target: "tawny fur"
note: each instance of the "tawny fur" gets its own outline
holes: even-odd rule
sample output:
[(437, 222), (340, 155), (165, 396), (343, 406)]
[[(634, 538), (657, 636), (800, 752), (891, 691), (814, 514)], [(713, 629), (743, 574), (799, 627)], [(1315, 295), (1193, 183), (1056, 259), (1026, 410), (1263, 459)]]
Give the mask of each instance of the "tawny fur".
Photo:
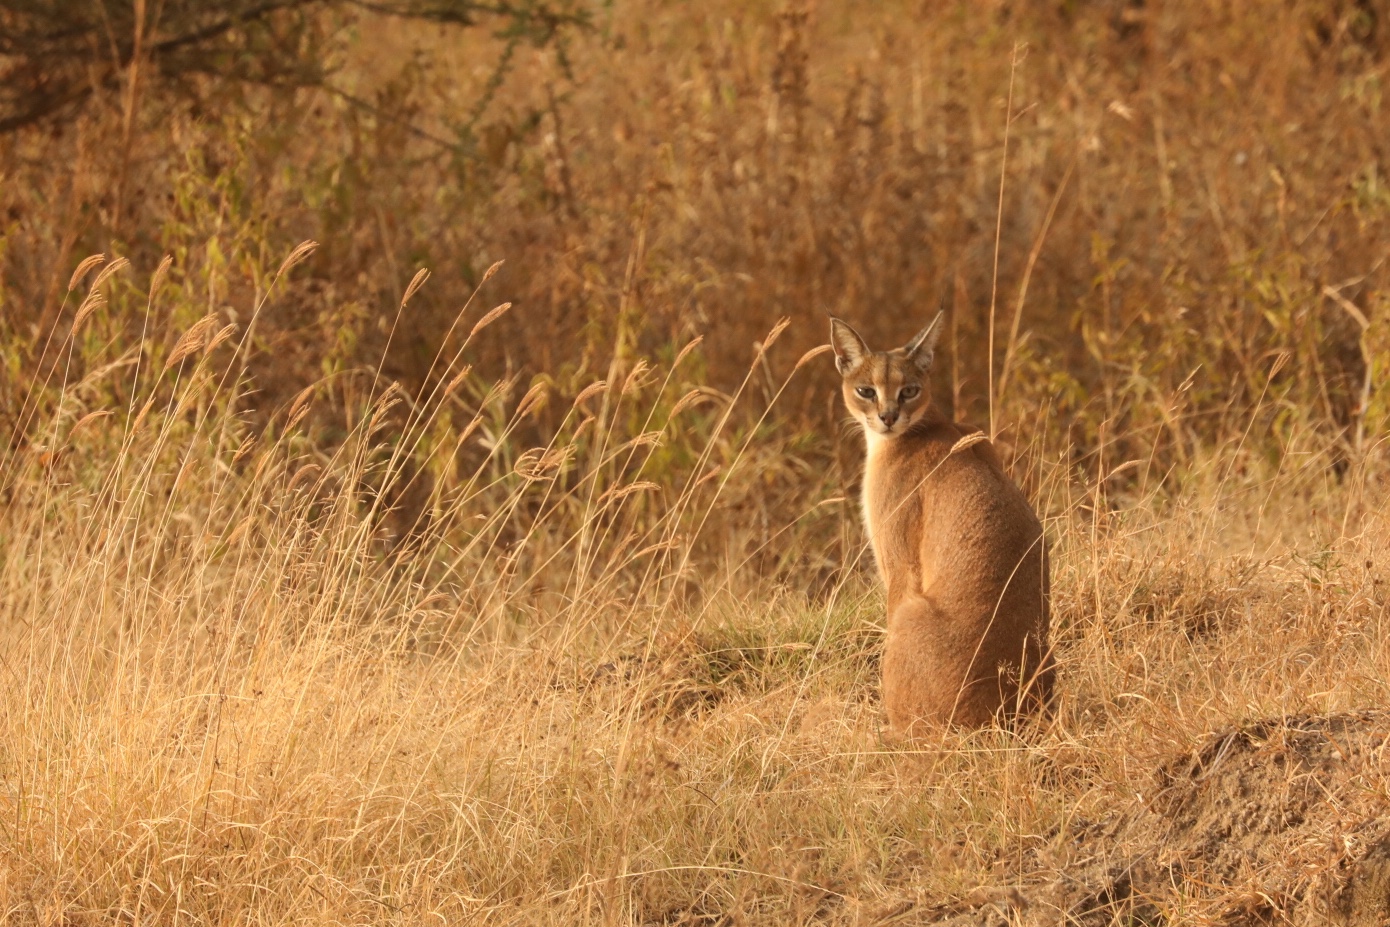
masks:
[(910, 736), (941, 725), (983, 726), (1015, 714), (1036, 712), (1050, 702), (1054, 671), (1048, 646), (1049, 574), (1046, 540), (1033, 508), (1004, 470), (990, 442), (977, 428), (949, 421), (931, 401), (927, 379), (941, 316), (902, 349), (872, 353), (849, 325), (832, 319), (832, 339), (847, 407), (864, 429), (868, 445), (862, 493), (864, 517), (874, 557), (887, 590), (888, 620), (883, 664), (883, 697), (892, 731)]

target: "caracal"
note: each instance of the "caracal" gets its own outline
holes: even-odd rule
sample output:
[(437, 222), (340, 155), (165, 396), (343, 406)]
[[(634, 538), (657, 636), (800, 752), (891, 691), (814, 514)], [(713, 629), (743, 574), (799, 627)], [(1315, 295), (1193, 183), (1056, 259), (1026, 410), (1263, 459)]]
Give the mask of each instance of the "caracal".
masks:
[(1005, 472), (988, 437), (973, 427), (951, 422), (931, 401), (928, 379), (942, 316), (938, 317), (901, 349), (872, 352), (853, 327), (832, 318), (832, 342), (846, 406), (864, 431), (868, 449), (862, 489), (863, 517), (878, 570), (887, 589), (887, 633), (882, 663), (882, 693), (891, 730), (909, 736), (946, 725), (977, 727), (1049, 705), (1054, 672), (1048, 645), (1049, 607), (1048, 553), (1042, 527), (1029, 501)]

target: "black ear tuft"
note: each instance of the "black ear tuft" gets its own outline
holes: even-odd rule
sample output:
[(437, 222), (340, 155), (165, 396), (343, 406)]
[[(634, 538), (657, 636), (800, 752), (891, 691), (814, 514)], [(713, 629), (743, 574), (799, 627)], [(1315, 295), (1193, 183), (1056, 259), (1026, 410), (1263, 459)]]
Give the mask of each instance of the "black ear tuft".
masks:
[(831, 344), (835, 354), (837, 370), (843, 375), (847, 375), (856, 368), (870, 352), (862, 339), (853, 328), (841, 320), (831, 317)]
[(944, 316), (944, 311), (938, 313), (931, 323), (914, 337), (903, 349), (904, 354), (920, 368), (925, 371), (931, 367), (934, 357), (934, 350), (941, 331), (941, 323)]

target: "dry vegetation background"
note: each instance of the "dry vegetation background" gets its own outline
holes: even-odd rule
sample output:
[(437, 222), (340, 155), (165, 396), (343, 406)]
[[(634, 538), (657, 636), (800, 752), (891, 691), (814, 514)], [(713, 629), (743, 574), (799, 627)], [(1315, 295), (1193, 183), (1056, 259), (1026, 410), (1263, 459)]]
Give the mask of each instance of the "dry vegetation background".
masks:
[[(1390, 729), (1385, 490), (1390, 358), (1390, 8), (1377, 0), (1083, 0), (1019, 3), (516, 3), (476, 9), (473, 23), (376, 13), (370, 4), (288, 3), (194, 55), (161, 32), (184, 3), (101, 5), (105, 19), (45, 33), (47, 58), (24, 59), (9, 38), (40, 3), (0, 9), (9, 120), (0, 120), (0, 818), (0, 919), (15, 924), (1014, 924), (1385, 924), (1390, 917)], [(943, 304), (949, 315), (934, 395), (963, 418), (993, 422), (1051, 537), (1061, 697), (1056, 719), (1036, 731), (955, 733), (913, 747), (885, 740), (876, 690), (883, 610), (857, 521), (858, 437), (845, 427), (824, 342), (826, 312), (848, 318), (881, 346), (906, 338)]]

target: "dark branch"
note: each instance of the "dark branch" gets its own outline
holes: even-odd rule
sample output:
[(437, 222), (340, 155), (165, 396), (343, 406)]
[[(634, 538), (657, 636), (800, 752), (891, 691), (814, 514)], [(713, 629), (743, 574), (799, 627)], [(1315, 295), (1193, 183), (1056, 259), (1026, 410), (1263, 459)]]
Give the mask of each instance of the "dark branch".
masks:
[[(186, 76), (203, 75), (226, 81), (287, 86), (318, 86), (346, 98), (340, 91), (326, 85), (320, 53), (323, 40), (311, 26), (315, 12), (345, 8), (466, 28), (495, 20), (499, 37), (508, 39), (508, 49), (494, 82), (505, 73), (510, 55), (519, 41), (541, 46), (554, 41), (562, 29), (589, 25), (586, 13), (543, 0), (229, 0), (165, 0), (156, 32), (140, 54), (152, 65), (152, 73), (174, 81)], [(136, 55), (134, 37), (137, 29), (132, 6), (119, 3), (104, 7), (89, 0), (0, 0), (0, 135), (74, 116), (98, 91), (116, 86)], [(410, 131), (444, 146), (458, 147), (411, 125)], [(280, 35), (288, 23), (296, 40), (286, 46)], [(490, 84), (478, 105), (484, 108), (497, 87)], [(268, 37), (275, 50), (266, 53), (257, 41)], [(364, 100), (350, 99), (354, 106), (372, 108)], [(248, 56), (248, 46), (259, 50)]]

